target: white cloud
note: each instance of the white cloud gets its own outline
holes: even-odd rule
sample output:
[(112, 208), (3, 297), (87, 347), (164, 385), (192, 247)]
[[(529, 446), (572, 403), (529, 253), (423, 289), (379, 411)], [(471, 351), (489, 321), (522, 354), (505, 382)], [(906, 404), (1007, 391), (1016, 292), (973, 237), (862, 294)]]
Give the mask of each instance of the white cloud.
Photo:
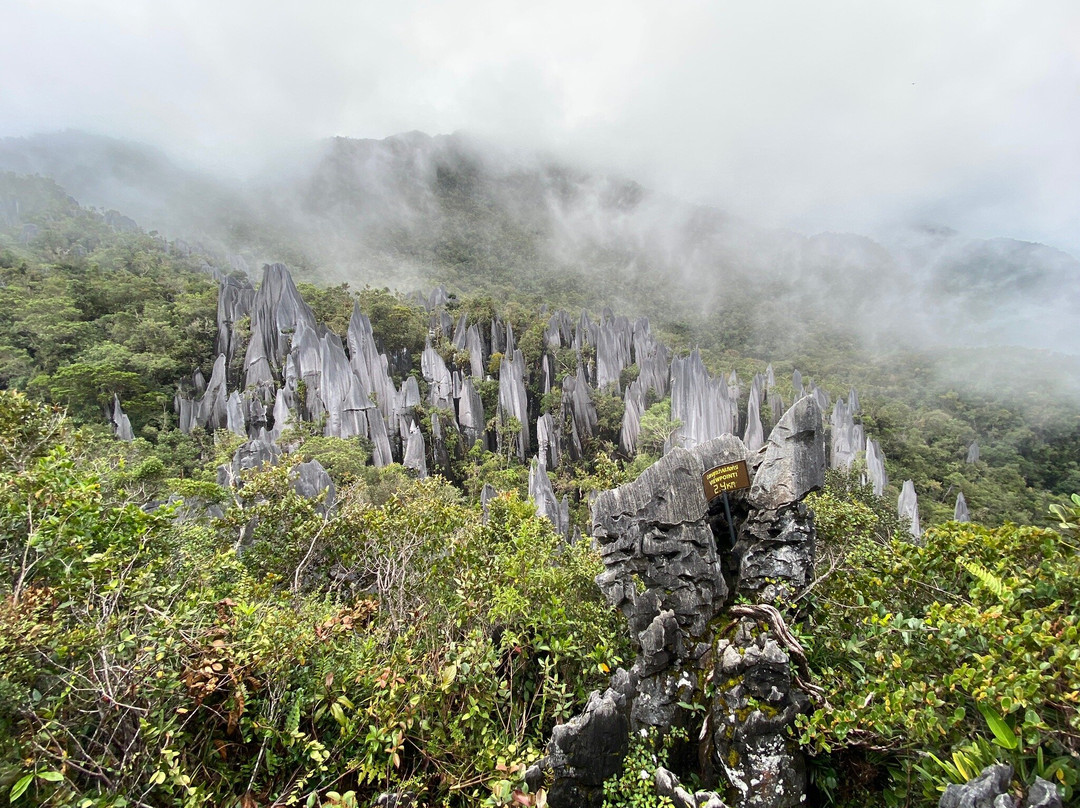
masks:
[(966, 1), (830, 2), (715, 0), (523, 3), (492, 0), (280, 3), (197, 0), (167, 6), (142, 0), (8, 0), (0, 6), (0, 27), (9, 33), (0, 56), (0, 135), (74, 127), (150, 141), (195, 159), (242, 165), (292, 142), (337, 134), (375, 138), (415, 128), (434, 133), (464, 128), (530, 146), (556, 148), (696, 199), (708, 200), (778, 225), (871, 230), (883, 220), (932, 217), (975, 234), (1015, 235), (1080, 250), (1080, 158), (1075, 144), (1080, 127), (1080, 6), (1070, 0), (1037, 3)]

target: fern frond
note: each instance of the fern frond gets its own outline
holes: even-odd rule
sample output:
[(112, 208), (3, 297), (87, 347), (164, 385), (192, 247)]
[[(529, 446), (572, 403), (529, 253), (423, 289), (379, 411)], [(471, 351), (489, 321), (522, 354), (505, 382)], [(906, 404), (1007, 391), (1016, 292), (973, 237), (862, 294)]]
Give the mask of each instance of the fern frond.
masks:
[(1005, 581), (976, 561), (961, 559), (960, 564), (984, 587), (1004, 602), (1009, 601), (1011, 594)]

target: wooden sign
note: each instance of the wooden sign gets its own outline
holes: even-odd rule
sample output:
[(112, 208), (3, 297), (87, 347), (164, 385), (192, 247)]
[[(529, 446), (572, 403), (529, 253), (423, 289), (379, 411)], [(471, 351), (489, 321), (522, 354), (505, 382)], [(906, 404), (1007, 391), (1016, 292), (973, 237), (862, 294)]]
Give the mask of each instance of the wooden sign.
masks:
[(745, 489), (751, 487), (747, 465), (745, 459), (736, 462), (717, 466), (705, 472), (702, 477), (706, 499), (710, 501), (726, 492)]

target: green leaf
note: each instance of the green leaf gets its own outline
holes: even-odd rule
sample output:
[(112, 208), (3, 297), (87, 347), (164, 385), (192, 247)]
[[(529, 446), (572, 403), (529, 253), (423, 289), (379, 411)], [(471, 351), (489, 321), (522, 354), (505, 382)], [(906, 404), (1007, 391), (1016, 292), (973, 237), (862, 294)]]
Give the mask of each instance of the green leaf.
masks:
[(19, 779), (12, 788), (9, 795), (9, 803), (12, 803), (19, 799), (25, 792), (34, 779), (34, 774), (32, 773)]
[(63, 780), (63, 776), (60, 772), (52, 771), (38, 772), (36, 777), (49, 782), (60, 782)]
[(1015, 733), (997, 712), (987, 705), (980, 704), (979, 709), (994, 736), (996, 745), (1008, 750), (1015, 750), (1019, 748), (1019, 740)]

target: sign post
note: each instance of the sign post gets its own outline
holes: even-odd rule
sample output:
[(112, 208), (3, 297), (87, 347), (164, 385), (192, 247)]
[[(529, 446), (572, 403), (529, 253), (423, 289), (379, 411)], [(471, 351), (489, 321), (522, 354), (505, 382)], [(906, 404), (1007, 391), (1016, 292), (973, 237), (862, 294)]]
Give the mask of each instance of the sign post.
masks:
[(730, 533), (731, 547), (735, 545), (736, 539), (733, 521), (731, 514), (728, 492), (746, 489), (750, 487), (750, 481), (747, 465), (745, 459), (731, 463), (717, 466), (704, 472), (702, 479), (707, 503), (719, 496), (723, 499), (724, 510)]

